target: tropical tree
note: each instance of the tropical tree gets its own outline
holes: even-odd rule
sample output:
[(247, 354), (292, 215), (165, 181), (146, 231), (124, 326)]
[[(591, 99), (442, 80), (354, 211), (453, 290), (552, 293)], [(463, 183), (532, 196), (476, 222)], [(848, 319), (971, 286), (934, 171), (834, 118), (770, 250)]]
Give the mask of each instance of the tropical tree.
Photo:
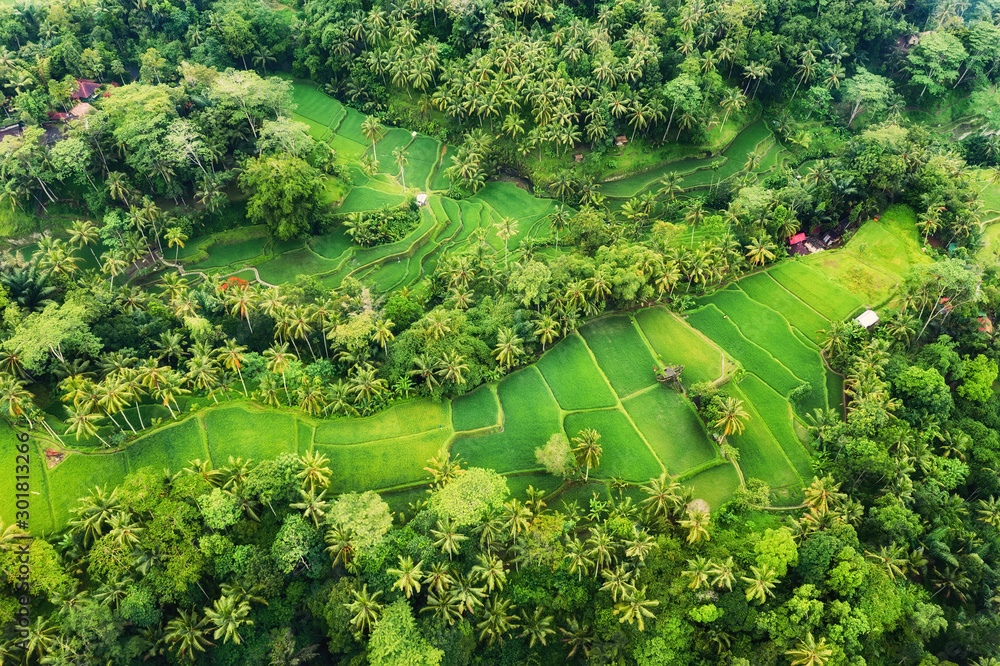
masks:
[(732, 397), (725, 397), (719, 406), (718, 418), (713, 425), (716, 429), (722, 429), (723, 437), (727, 437), (732, 434), (740, 435), (743, 431), (745, 426), (744, 420), (749, 417), (747, 413), (743, 408), (743, 401)]
[(164, 236), (168, 243), (168, 248), (175, 248), (175, 263), (177, 262), (179, 255), (179, 249), (185, 248), (185, 243), (188, 239), (187, 235), (183, 233), (183, 230), (179, 227), (168, 227)]
[(358, 632), (371, 631), (372, 627), (377, 623), (382, 611), (382, 605), (377, 600), (382, 594), (381, 590), (369, 594), (366, 583), (360, 591), (352, 590), (353, 601), (344, 605), (351, 614), (350, 625)]
[(222, 638), (224, 643), (233, 642), (240, 645), (242, 639), (239, 633), (239, 627), (245, 625), (254, 625), (253, 620), (248, 619), (251, 608), (249, 602), (243, 599), (239, 599), (232, 595), (223, 595), (222, 597), (214, 601), (212, 607), (204, 607), (206, 618), (215, 628), (213, 637), (216, 641)]
[(497, 342), (495, 347), (491, 354), (501, 366), (508, 369), (516, 363), (518, 358), (525, 353), (521, 345), (523, 341), (511, 328), (502, 328), (497, 335)]
[(821, 637), (817, 642), (811, 632), (808, 632), (805, 639), (799, 641), (795, 647), (785, 652), (786, 655), (792, 658), (790, 662), (791, 666), (824, 666), (833, 655), (833, 649), (827, 645), (826, 639)]
[(603, 449), (599, 442), (602, 436), (599, 432), (592, 428), (585, 428), (571, 440), (576, 445), (573, 450), (575, 456), (578, 464), (585, 468), (585, 482), (589, 481), (589, 472), (591, 468), (596, 468), (599, 464), (603, 453)]
[(194, 662), (196, 658), (196, 652), (205, 652), (206, 646), (215, 646), (207, 637), (209, 621), (207, 617), (199, 617), (197, 611), (193, 608), (187, 611), (180, 610), (179, 615), (167, 623), (164, 639), (170, 646), (171, 652), (175, 651), (180, 659)]

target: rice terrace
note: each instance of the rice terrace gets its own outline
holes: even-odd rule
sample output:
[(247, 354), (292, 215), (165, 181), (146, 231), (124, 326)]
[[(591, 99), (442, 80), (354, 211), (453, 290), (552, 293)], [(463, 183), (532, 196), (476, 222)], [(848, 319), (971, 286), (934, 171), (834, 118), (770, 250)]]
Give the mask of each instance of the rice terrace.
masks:
[[(370, 490), (392, 493), (423, 486), (427, 459), (451, 451), (469, 464), (494, 469), (540, 488), (551, 485), (534, 457), (534, 449), (556, 432), (572, 437), (587, 427), (599, 430), (608, 444), (592, 488), (601, 495), (608, 491), (598, 480), (637, 482), (666, 473), (689, 485), (713, 507), (730, 498), (741, 479), (680, 393), (657, 384), (651, 366), (684, 365), (684, 384), (726, 382), (737, 368), (747, 373), (734, 391), (754, 409), (751, 428), (731, 439), (741, 452), (739, 465), (744, 476), (762, 479), (775, 490), (775, 506), (798, 504), (811, 476), (808, 451), (802, 440), (802, 417), (814, 408), (842, 407), (842, 380), (821, 361), (816, 332), (861, 310), (861, 301), (843, 286), (802, 264), (788, 263), (746, 278), (705, 299), (681, 318), (660, 306), (599, 318), (555, 345), (537, 364), (453, 401), (415, 400), (364, 419), (352, 419), (339, 428), (292, 410), (273, 411), (244, 401), (197, 408), (178, 423), (169, 422), (116, 453), (72, 454), (44, 475), (51, 510), (42, 523), (48, 530), (65, 527), (73, 499), (96, 485), (113, 484), (146, 465), (178, 471), (197, 458), (222, 466), (229, 457), (271, 458), (281, 453), (322, 452), (338, 471), (331, 483), (331, 492)], [(406, 168), (411, 183), (431, 192), (417, 227), (401, 241), (371, 249), (358, 248), (341, 232), (300, 243), (270, 243), (262, 230), (234, 235), (226, 231), (188, 242), (177, 257), (186, 272), (228, 275), (279, 285), (306, 273), (331, 287), (352, 276), (382, 292), (418, 287), (445, 252), (458, 252), (478, 229), (494, 250), (503, 248), (494, 223), (505, 216), (517, 221), (521, 230), (507, 242), (513, 253), (524, 239), (548, 232), (546, 219), (557, 202), (535, 198), (512, 183), (491, 183), (472, 198), (456, 201), (435, 193), (447, 148), (438, 141), (391, 130), (375, 144), (376, 153), (403, 147), (412, 157)], [(294, 84), (295, 118), (308, 124), (310, 135), (355, 159), (369, 150), (359, 128), (364, 117), (306, 84)], [(356, 213), (403, 202), (402, 188), (392, 174), (365, 175), (352, 168), (353, 179), (336, 210)], [(805, 382), (813, 388), (809, 397), (793, 409), (786, 404), (789, 392)], [(761, 136), (756, 122), (742, 133), (746, 149)], [(837, 261), (876, 272), (853, 257), (849, 245)], [(168, 415), (162, 407), (143, 405), (147, 420)], [(55, 442), (39, 437), (38, 451)], [(884, 302), (886, 294), (861, 292)], [(332, 433), (338, 430), (353, 432), (345, 439)], [(624, 190), (620, 180), (610, 195)]]
[(180, 2), (0, 0), (0, 492), (0, 664), (470, 666), (565, 663), (604, 666), (997, 666), (1000, 653), (1000, 20), (996, 3), (700, 0), (575, 3), (203, 0)]

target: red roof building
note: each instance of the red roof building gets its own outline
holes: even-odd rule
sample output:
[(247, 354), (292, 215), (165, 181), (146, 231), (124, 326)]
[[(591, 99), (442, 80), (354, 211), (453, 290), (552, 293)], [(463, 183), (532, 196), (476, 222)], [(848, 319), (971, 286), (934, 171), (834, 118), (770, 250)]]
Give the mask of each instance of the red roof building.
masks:
[(77, 101), (90, 99), (101, 85), (98, 83), (91, 80), (83, 79), (76, 80), (77, 86), (76, 90), (71, 95), (72, 99)]
[(791, 246), (796, 244), (805, 242), (806, 238), (806, 234), (803, 232), (802, 232), (790, 237), (788, 242)]

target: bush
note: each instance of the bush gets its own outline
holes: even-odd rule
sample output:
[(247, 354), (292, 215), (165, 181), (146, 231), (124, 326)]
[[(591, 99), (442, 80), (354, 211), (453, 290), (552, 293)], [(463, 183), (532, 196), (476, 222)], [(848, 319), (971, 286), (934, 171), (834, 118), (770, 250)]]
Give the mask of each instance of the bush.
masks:
[(419, 215), (415, 201), (411, 200), (397, 206), (385, 206), (372, 212), (351, 214), (342, 218), (348, 233), (354, 241), (365, 247), (370, 247), (395, 242), (405, 237), (419, 223)]
[(813, 386), (809, 382), (804, 382), (791, 391), (788, 396), (789, 401), (795, 404), (799, 404), (813, 394)]

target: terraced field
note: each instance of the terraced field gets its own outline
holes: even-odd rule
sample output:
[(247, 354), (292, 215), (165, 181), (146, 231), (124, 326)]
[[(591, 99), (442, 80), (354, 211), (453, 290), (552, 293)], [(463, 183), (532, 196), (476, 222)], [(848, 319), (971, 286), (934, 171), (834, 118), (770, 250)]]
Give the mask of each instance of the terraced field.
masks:
[[(604, 452), (601, 465), (590, 474), (596, 481), (613, 477), (641, 483), (665, 471), (698, 488), (714, 507), (727, 500), (740, 481), (730, 465), (722, 460), (691, 405), (676, 389), (654, 382), (651, 365), (662, 362), (645, 336), (651, 330), (658, 344), (692, 345), (691, 368), (714, 380), (721, 374), (723, 353), (665, 311), (655, 308), (639, 312), (638, 321), (624, 315), (599, 318), (551, 348), (535, 366), (530, 366), (453, 401), (412, 400), (365, 419), (319, 420), (289, 409), (268, 409), (251, 402), (230, 402), (190, 412), (182, 400), (180, 420), (147, 433), (123, 452), (100, 455), (72, 454), (52, 470), (36, 465), (33, 486), (49, 497), (49, 512), (36, 520), (40, 532), (66, 525), (71, 505), (95, 485), (115, 485), (129, 473), (143, 467), (178, 471), (196, 457), (223, 466), (230, 456), (259, 459), (316, 450), (330, 457), (332, 492), (373, 489), (405, 497), (415, 497), (408, 489), (425, 484), (427, 460), (449, 449), (471, 465), (486, 466), (511, 476), (512, 488), (554, 486), (535, 459), (534, 450), (556, 432), (572, 437), (586, 426), (600, 430)], [(143, 407), (144, 419), (169, 417), (161, 407)], [(0, 429), (0, 443), (12, 438), (11, 429)], [(42, 441), (36, 438), (33, 453), (41, 459)], [(757, 446), (756, 440), (748, 439), (745, 448)], [(730, 472), (719, 472), (718, 466), (729, 467)], [(5, 445), (3, 456), (14, 449)]]
[(603, 183), (601, 193), (612, 199), (626, 199), (659, 189), (659, 181), (668, 174), (675, 173), (680, 177), (679, 185), (687, 191), (706, 189), (721, 181), (742, 171), (749, 155), (756, 150), (763, 151), (763, 157), (755, 172), (759, 177), (767, 175), (780, 164), (788, 153), (777, 143), (763, 120), (758, 120), (739, 133), (721, 155), (685, 159), (663, 165), (653, 170), (616, 180)]

